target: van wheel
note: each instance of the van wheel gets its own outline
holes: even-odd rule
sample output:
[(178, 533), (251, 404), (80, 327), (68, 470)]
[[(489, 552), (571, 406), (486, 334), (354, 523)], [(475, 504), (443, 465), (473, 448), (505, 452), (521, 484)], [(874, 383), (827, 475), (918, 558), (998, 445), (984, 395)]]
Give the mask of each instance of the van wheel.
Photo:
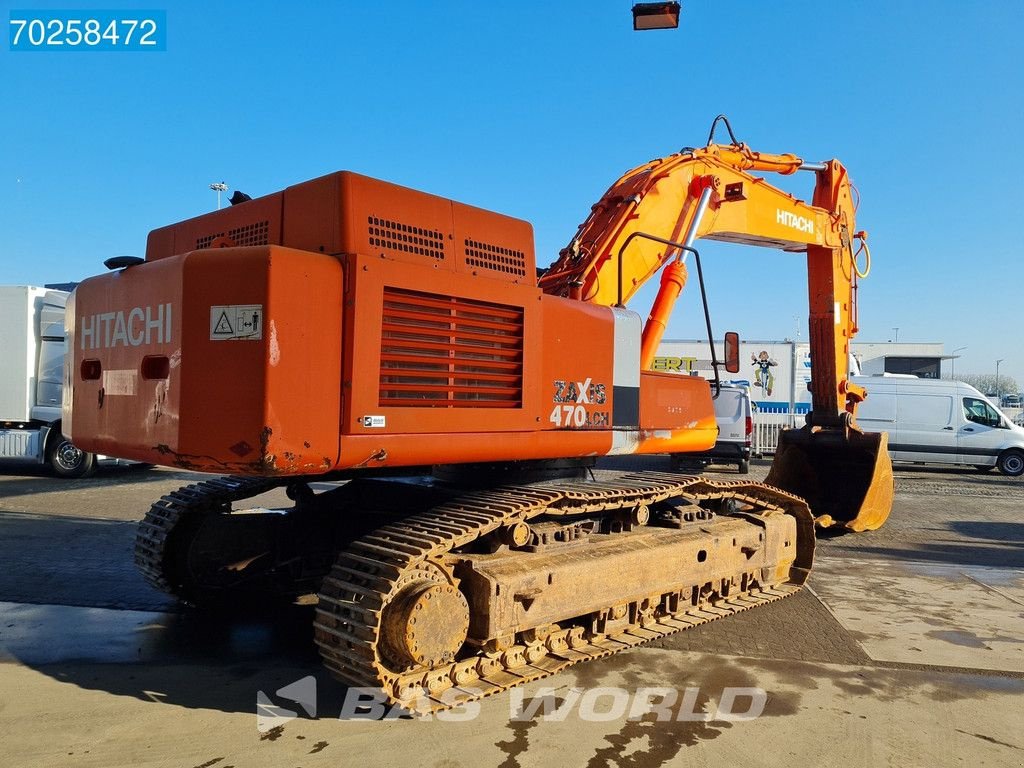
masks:
[(56, 475), (65, 478), (80, 478), (90, 475), (95, 469), (95, 455), (81, 450), (75, 446), (62, 435), (52, 441), (47, 453), (47, 461)]
[(996, 465), (975, 465), (975, 469), (979, 472), (983, 473), (988, 472), (994, 469)]
[(738, 466), (738, 474), (749, 474), (749, 460), (744, 459), (739, 461)]
[(1002, 453), (999, 457), (997, 465), (1001, 473), (1008, 476), (1015, 477), (1024, 474), (1024, 452), (1017, 450), (1009, 450)]

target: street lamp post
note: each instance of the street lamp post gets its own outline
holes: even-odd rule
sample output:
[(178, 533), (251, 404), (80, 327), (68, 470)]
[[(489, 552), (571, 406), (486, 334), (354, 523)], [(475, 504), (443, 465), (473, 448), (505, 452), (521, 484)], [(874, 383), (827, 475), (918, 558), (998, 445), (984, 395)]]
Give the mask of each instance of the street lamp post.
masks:
[(964, 347), (957, 348), (952, 351), (951, 360), (951, 380), (955, 380), (955, 360), (958, 352), (962, 351), (968, 348), (967, 346), (962, 346)]
[(999, 369), (1000, 363), (1004, 361), (1004, 359), (996, 359), (996, 392), (997, 400), (1001, 403), (1001, 391), (999, 377)]
[(226, 192), (229, 188), (224, 181), (220, 182), (209, 184), (210, 189), (217, 192), (217, 209), (221, 210), (221, 193)]

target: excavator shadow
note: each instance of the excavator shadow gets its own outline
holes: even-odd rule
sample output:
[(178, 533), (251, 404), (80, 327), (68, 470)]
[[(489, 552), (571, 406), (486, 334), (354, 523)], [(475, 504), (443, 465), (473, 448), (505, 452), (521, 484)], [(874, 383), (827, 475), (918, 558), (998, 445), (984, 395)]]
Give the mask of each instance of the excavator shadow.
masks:
[(166, 482), (179, 477), (184, 484), (193, 476), (189, 473), (164, 470), (153, 471), (153, 464), (101, 464), (92, 475), (81, 478), (62, 478), (55, 475), (46, 465), (30, 464), (22, 461), (0, 460), (0, 477), (2, 481), (0, 496), (11, 497), (42, 493), (66, 492), (89, 487), (113, 487), (130, 484)]
[(332, 678), (322, 666), (312, 638), (312, 606), (278, 607), (244, 615), (239, 610), (214, 616), (191, 610), (161, 613), (62, 606), (0, 603), (0, 658), (34, 669), (50, 678), (76, 687), (193, 709), (206, 709), (234, 713), (257, 713), (257, 699), (287, 708), (295, 703), (276, 695), (277, 690), (311, 677), (315, 680), (319, 717), (338, 717), (348, 688)]
[(0, 519), (0, 617), (0, 680), (8, 663), (32, 668), (51, 678), (87, 689), (182, 706), (237, 712), (254, 712), (258, 690), (272, 697), (276, 689), (313, 674), (323, 692), (324, 706), (344, 700), (344, 688), (323, 669), (312, 638), (313, 606), (287, 606), (268, 601), (260, 605), (226, 605), (215, 615), (185, 608), (147, 585), (132, 565), (131, 553), (136, 527), (135, 522), (5, 512)]

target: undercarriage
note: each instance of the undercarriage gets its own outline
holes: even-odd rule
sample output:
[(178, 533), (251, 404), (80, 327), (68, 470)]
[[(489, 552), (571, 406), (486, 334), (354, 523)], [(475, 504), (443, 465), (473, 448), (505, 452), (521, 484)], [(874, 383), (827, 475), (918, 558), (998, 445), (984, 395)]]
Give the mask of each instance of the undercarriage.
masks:
[(259, 604), (317, 593), (315, 638), (326, 666), (346, 684), (380, 689), (392, 702), (419, 713), (437, 711), (555, 673), (573, 664), (603, 656), (790, 595), (805, 582), (813, 560), (814, 520), (803, 500), (761, 483), (715, 481), (672, 474), (636, 473), (599, 481), (561, 480), (473, 489), (422, 478), (356, 479), (316, 493), (307, 481), (287, 480), (290, 509), (243, 506), (246, 500), (287, 484), (285, 480), (224, 477), (188, 486), (157, 501), (140, 525), (135, 560), (150, 584), (196, 606)]

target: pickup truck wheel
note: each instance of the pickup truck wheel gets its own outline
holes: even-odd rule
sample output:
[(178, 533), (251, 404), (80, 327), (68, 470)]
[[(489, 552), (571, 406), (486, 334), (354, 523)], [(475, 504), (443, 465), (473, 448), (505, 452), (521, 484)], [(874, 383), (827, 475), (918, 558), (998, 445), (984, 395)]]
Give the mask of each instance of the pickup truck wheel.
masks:
[(738, 466), (738, 474), (749, 474), (749, 460), (744, 459), (739, 461)]
[(1024, 474), (1024, 452), (1017, 450), (1007, 450), (1000, 455), (997, 464), (1000, 472), (1007, 476), (1016, 477)]
[(47, 461), (56, 475), (65, 478), (80, 478), (90, 475), (95, 469), (95, 455), (81, 450), (75, 446), (62, 435), (52, 441), (47, 453)]

